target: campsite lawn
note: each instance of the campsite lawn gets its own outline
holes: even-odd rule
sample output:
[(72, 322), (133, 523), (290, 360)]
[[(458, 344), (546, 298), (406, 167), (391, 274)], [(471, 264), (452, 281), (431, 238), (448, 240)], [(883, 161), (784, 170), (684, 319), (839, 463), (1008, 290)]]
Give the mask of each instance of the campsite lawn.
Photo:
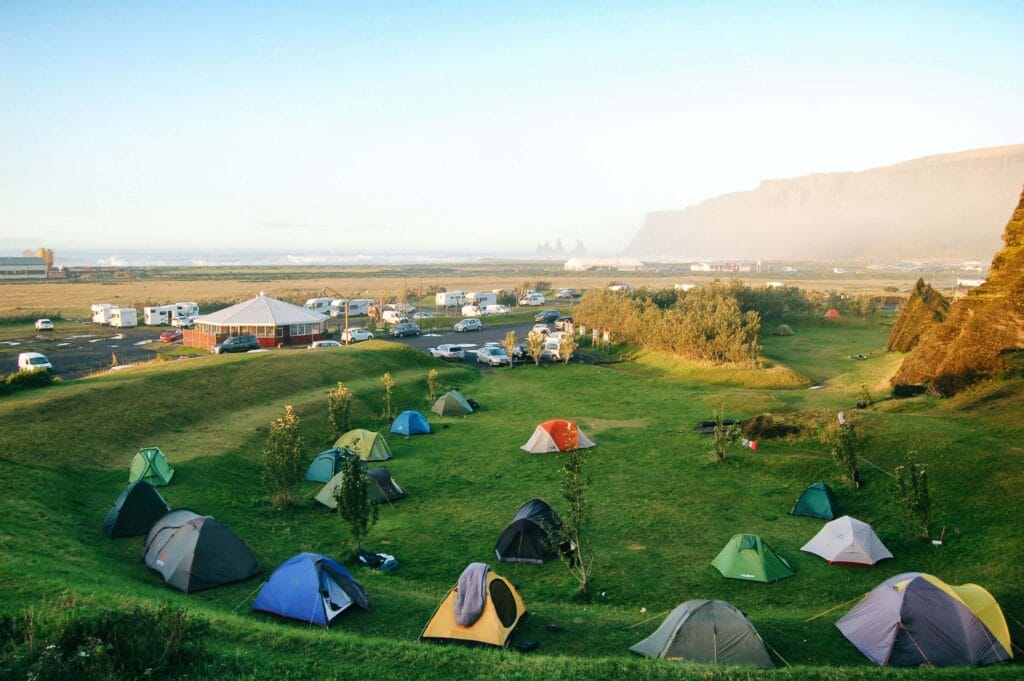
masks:
[[(201, 358), (162, 363), (5, 397), (0, 408), (0, 613), (17, 612), (65, 589), (106, 599), (171, 601), (215, 622), (206, 677), (303, 678), (390, 676), (401, 678), (726, 678), (727, 672), (635, 659), (626, 648), (653, 631), (669, 609), (689, 598), (722, 598), (744, 610), (772, 649), (782, 678), (907, 678), (871, 666), (832, 626), (856, 599), (888, 576), (911, 570), (932, 572), (950, 583), (976, 582), (988, 588), (1009, 614), (1024, 613), (1018, 515), (1024, 499), (1019, 390), (996, 387), (941, 405), (927, 398), (885, 404), (858, 414), (866, 459), (863, 488), (856, 491), (838, 479), (826, 447), (812, 436), (789, 441), (763, 441), (757, 453), (734, 445), (726, 464), (711, 463), (708, 438), (692, 433), (693, 424), (724, 402), (728, 416), (843, 408), (855, 403), (861, 383), (874, 388), (899, 358), (884, 355), (885, 326), (844, 320), (840, 325), (794, 324), (795, 336), (763, 339), (768, 360), (809, 379), (786, 388), (757, 387), (651, 363), (522, 367), (482, 372), (439, 362), (411, 349), (375, 342), (334, 351)], [(304, 483), (294, 507), (274, 512), (261, 485), (259, 462), (268, 424), (290, 403), (298, 409), (309, 457), (332, 443), (325, 416), (325, 390), (341, 379), (356, 393), (355, 427), (382, 428), (380, 374), (390, 370), (397, 381), (395, 406), (425, 410), (426, 372), (432, 368), (484, 408), (466, 419), (429, 416), (435, 434), (408, 439), (388, 436), (395, 458), (384, 464), (410, 496), (383, 510), (367, 544), (397, 556), (400, 568), (389, 575), (353, 568), (369, 594), (373, 612), (345, 613), (330, 631), (286, 623), (248, 609), (262, 578), (186, 596), (170, 589), (139, 561), (141, 538), (108, 541), (100, 529), (103, 513), (126, 483), (128, 463), (138, 447), (159, 445), (177, 468), (173, 483), (160, 490), (171, 504), (214, 516), (234, 529), (256, 552), (266, 575), (300, 550), (347, 558), (350, 545), (340, 520), (311, 499), (320, 485)], [(557, 561), (541, 566), (496, 563), (493, 543), (520, 503), (537, 495), (560, 507), (558, 457), (519, 451), (538, 421), (573, 417), (599, 445), (590, 451), (597, 598), (587, 606), (573, 601), (574, 582)], [(513, 644), (532, 638), (541, 644), (532, 654), (435, 646), (415, 642), (426, 621), (467, 563), (486, 561), (519, 587), (531, 616), (513, 636)], [(843, 511), (870, 523), (897, 558), (872, 569), (833, 567), (799, 549), (822, 525), (787, 513), (804, 487), (815, 480), (833, 485)], [(738, 532), (757, 532), (795, 568), (796, 576), (769, 585), (723, 579), (709, 564), (728, 539)], [(930, 468), (936, 530), (946, 529), (941, 549), (916, 539), (893, 500), (891, 472), (912, 449)], [(918, 672), (922, 678), (1016, 678), (1019, 666)], [(849, 604), (811, 622), (806, 619), (843, 603)], [(1017, 642), (1024, 630), (1010, 624)]]

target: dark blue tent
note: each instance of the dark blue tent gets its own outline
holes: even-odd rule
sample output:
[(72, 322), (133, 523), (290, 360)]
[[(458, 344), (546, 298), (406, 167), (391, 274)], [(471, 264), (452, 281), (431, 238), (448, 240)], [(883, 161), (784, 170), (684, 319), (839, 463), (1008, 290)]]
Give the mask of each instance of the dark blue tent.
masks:
[(261, 589), (253, 605), (253, 609), (326, 627), (342, 612), (354, 604), (369, 611), (368, 601), (364, 590), (345, 568), (330, 558), (316, 553), (301, 553), (291, 558), (278, 567)]
[(431, 432), (430, 427), (425, 417), (417, 411), (411, 410), (400, 413), (394, 421), (389, 432), (406, 435), (427, 434)]
[(327, 483), (336, 473), (340, 472), (342, 464), (346, 456), (355, 456), (350, 450), (335, 448), (331, 448), (319, 453), (312, 461), (307, 470), (306, 479), (309, 481)]

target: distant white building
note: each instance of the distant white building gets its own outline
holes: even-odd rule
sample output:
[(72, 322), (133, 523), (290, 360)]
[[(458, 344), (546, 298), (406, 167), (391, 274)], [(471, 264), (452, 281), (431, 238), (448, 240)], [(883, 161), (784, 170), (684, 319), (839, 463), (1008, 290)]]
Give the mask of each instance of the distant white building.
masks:
[(645, 267), (644, 263), (634, 258), (616, 257), (612, 258), (583, 256), (575, 256), (564, 262), (564, 270), (577, 272), (599, 270), (634, 271), (640, 270)]
[(765, 284), (766, 288), (779, 289), (785, 288), (785, 284), (783, 282), (773, 281), (770, 281)]
[(957, 278), (957, 287), (970, 289), (971, 288), (976, 288), (980, 286), (985, 283), (986, 279), (972, 278)]
[(690, 265), (691, 272), (723, 272), (727, 273), (744, 272), (752, 272), (753, 266), (749, 263), (725, 262), (703, 262), (699, 263), (694, 263)]
[(45, 279), (47, 275), (47, 265), (45, 259), (41, 257), (1, 257), (0, 262), (0, 280), (33, 279)]

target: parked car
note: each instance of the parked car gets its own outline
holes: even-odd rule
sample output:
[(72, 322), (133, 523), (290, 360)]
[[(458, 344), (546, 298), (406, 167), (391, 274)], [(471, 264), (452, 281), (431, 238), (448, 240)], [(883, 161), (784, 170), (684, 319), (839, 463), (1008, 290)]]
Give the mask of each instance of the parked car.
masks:
[(561, 344), (560, 340), (554, 339), (550, 339), (545, 341), (543, 348), (540, 354), (540, 361), (552, 361), (554, 362), (562, 360), (561, 348)]
[(396, 310), (384, 310), (382, 316), (382, 320), (387, 323), (399, 324), (400, 323), (408, 323), (409, 319), (403, 312)]
[(43, 318), (35, 320), (35, 330), (53, 330), (53, 324), (51, 320), (47, 318)]
[(184, 317), (174, 317), (171, 321), (172, 326), (178, 327), (184, 329), (192, 329), (195, 324), (195, 316), (186, 316)]
[(312, 343), (309, 347), (309, 349), (334, 348), (338, 348), (343, 347), (342, 343), (332, 340), (320, 340)]
[(236, 352), (246, 352), (250, 350), (255, 350), (260, 348), (259, 342), (256, 336), (251, 334), (229, 337), (220, 343), (214, 345), (211, 349), (214, 354), (220, 354)]
[(429, 354), (434, 357), (446, 360), (460, 360), (464, 358), (465, 352), (464, 348), (458, 345), (450, 344), (443, 344), (433, 348), (428, 348)]
[(183, 339), (183, 333), (181, 329), (177, 328), (172, 328), (166, 330), (160, 334), (159, 339), (162, 342), (175, 342)]
[(546, 323), (537, 323), (532, 327), (531, 332), (532, 333), (536, 332), (544, 335), (548, 335), (551, 331), (549, 327)]
[(545, 310), (539, 313), (535, 316), (535, 321), (549, 323), (555, 322), (561, 315), (559, 311), (551, 309)]
[(580, 292), (574, 289), (566, 288), (561, 288), (556, 294), (556, 298), (563, 299), (571, 299), (578, 298), (582, 295)]
[(477, 352), (477, 362), (494, 366), (511, 365), (511, 359), (503, 347), (486, 346), (481, 348)]
[(36, 352), (24, 352), (18, 354), (18, 367), (19, 371), (27, 371), (44, 370), (52, 372), (53, 367), (49, 360), (43, 354)]
[(454, 325), (453, 328), (456, 332), (460, 332), (479, 331), (483, 329), (483, 325), (479, 318), (467, 318), (461, 320)]
[(490, 305), (486, 305), (483, 309), (483, 314), (511, 314), (512, 310), (508, 306), (501, 304), (494, 304)]
[(567, 327), (572, 327), (574, 324), (574, 319), (570, 316), (562, 316), (555, 320), (554, 323), (555, 329), (560, 331), (567, 330)]
[(521, 361), (526, 359), (529, 355), (529, 350), (528, 346), (524, 343), (520, 343), (515, 346), (513, 350), (512, 357), (514, 361)]
[(529, 293), (519, 300), (519, 305), (524, 306), (539, 306), (545, 304), (545, 299), (543, 295), (538, 293)]
[(434, 314), (429, 311), (421, 311), (413, 314), (412, 317), (413, 320), (428, 319), (433, 318)]
[(421, 334), (420, 327), (416, 324), (411, 322), (403, 322), (405, 323), (400, 323), (390, 329), (389, 334), (393, 337), (417, 336)]
[(342, 331), (340, 339), (344, 344), (349, 344), (374, 339), (373, 333), (360, 327), (351, 327), (348, 329)]

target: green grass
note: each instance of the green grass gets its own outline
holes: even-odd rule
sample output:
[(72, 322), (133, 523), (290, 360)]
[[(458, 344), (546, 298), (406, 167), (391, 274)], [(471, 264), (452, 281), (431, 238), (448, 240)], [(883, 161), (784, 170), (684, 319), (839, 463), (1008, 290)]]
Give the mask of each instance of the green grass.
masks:
[[(573, 679), (628, 678), (904, 678), (910, 674), (874, 668), (832, 626), (846, 608), (806, 624), (806, 618), (863, 594), (889, 575), (911, 570), (932, 572), (952, 583), (971, 581), (987, 586), (1010, 614), (1024, 613), (1018, 512), (1024, 499), (1019, 390), (1007, 383), (946, 404), (926, 398), (884, 405), (861, 415), (865, 457), (891, 472), (911, 449), (930, 467), (937, 527), (948, 526), (942, 549), (918, 541), (892, 501), (893, 481), (885, 473), (866, 465), (864, 489), (854, 491), (837, 479), (825, 447), (812, 439), (763, 444), (757, 453), (735, 447), (727, 464), (710, 464), (708, 439), (690, 431), (722, 401), (731, 417), (852, 405), (861, 383), (873, 384), (897, 358), (882, 357), (886, 329), (868, 322), (794, 325), (795, 337), (764, 339), (766, 359), (786, 372), (824, 382), (824, 389), (809, 391), (800, 383), (750, 385), (729, 369), (692, 371), (657, 359), (606, 366), (557, 365), (482, 372), (438, 362), (408, 348), (374, 342), (335, 351), (270, 353), (161, 362), (1, 400), (0, 484), (0, 613), (19, 610), (63, 589), (128, 600), (168, 600), (188, 607), (214, 622), (208, 678), (312, 678), (339, 677)], [(368, 545), (397, 556), (401, 567), (390, 575), (355, 568), (371, 599), (372, 613), (346, 613), (329, 632), (281, 622), (248, 609), (260, 579), (186, 596), (170, 590), (138, 561), (140, 539), (107, 540), (100, 529), (102, 514), (126, 482), (128, 461), (140, 446), (159, 445), (177, 467), (173, 484), (161, 490), (172, 505), (210, 514), (231, 526), (254, 550), (266, 572), (301, 550), (346, 557), (350, 545), (340, 520), (311, 500), (319, 486), (304, 483), (297, 504), (285, 511), (272, 511), (260, 482), (259, 460), (268, 424), (290, 403), (298, 409), (310, 457), (330, 444), (324, 392), (340, 379), (356, 393), (355, 425), (380, 428), (381, 372), (396, 376), (396, 407), (425, 409), (426, 373), (431, 368), (484, 407), (466, 420), (430, 416), (435, 435), (388, 439), (396, 457), (385, 465), (410, 496), (383, 510)], [(573, 580), (558, 562), (538, 567), (495, 563), (493, 543), (520, 502), (539, 495), (558, 505), (558, 457), (519, 451), (539, 420), (574, 417), (599, 446), (591, 451), (596, 588), (606, 595), (587, 607), (573, 602)], [(662, 613), (688, 598), (725, 598), (747, 613), (764, 638), (794, 668), (774, 673), (727, 671), (634, 659), (626, 648), (655, 629)], [(531, 614), (512, 641), (537, 640), (541, 648), (527, 656), (511, 651), (470, 650), (421, 644), (415, 640), (440, 599), (470, 561), (487, 561), (518, 585)], [(817, 479), (834, 485), (844, 511), (871, 523), (896, 557), (873, 570), (831, 567), (798, 549), (821, 525), (816, 521), (787, 515), (800, 490)], [(733, 533), (757, 532), (794, 565), (796, 576), (767, 586), (723, 579), (708, 563)], [(1019, 666), (914, 672), (914, 678), (1017, 678)], [(859, 351), (873, 359), (861, 362), (846, 359)], [(560, 634), (545, 631), (550, 622), (564, 627)]]

